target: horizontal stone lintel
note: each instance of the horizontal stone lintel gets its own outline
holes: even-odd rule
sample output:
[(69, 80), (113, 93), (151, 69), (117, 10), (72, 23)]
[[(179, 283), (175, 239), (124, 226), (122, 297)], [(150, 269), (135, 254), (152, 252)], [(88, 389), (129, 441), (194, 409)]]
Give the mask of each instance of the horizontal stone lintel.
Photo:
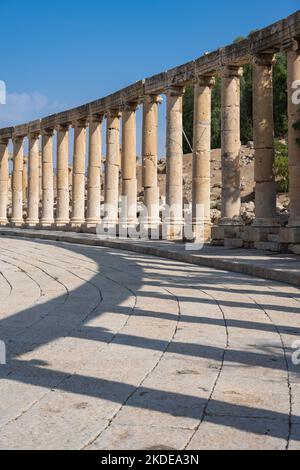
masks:
[[(242, 66), (250, 62), (252, 56), (261, 53), (275, 53), (292, 46), (294, 39), (298, 40), (300, 36), (300, 10), (292, 15), (263, 29), (250, 34), (249, 38), (219, 49), (211, 53), (207, 53), (195, 60), (137, 82), (115, 93), (87, 104), (44, 118), (40, 121), (40, 129), (53, 128), (60, 125), (71, 125), (78, 120), (88, 120), (90, 116), (104, 114), (111, 110), (120, 110), (124, 104), (133, 102), (140, 103), (145, 95), (163, 93), (171, 86), (183, 86), (190, 83), (199, 76), (218, 75), (223, 66)], [(16, 126), (13, 133), (16, 136), (25, 136), (36, 129), (34, 124), (29, 123), (24, 125)], [(0, 129), (0, 138), (7, 135), (11, 136), (10, 131)]]
[(0, 129), (0, 141), (2, 140), (11, 139), (12, 137), (14, 128), (12, 127), (8, 127), (6, 128)]

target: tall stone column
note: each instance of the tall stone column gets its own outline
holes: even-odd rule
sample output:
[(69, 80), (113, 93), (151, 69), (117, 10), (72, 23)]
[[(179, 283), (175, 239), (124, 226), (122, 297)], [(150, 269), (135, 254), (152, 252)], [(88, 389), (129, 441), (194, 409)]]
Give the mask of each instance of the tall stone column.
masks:
[(221, 225), (241, 225), (240, 212), (241, 203), (240, 190), (240, 150), (241, 146), (240, 135), (240, 79), (242, 75), (242, 69), (238, 67), (233, 67), (229, 66), (222, 69), (222, 110), (221, 114), (222, 142), (222, 214), (222, 218)]
[[(287, 53), (288, 67), (288, 143), (289, 167), (290, 217), (289, 226), (294, 227), (300, 227), (300, 150), (298, 141), (300, 138), (300, 131), (294, 128), (294, 124), (300, 119), (299, 91), (295, 93), (299, 89), (300, 73), (300, 50), (299, 43), (295, 41), (293, 50), (289, 50)], [(300, 241), (300, 233), (299, 235), (299, 243)]]
[(12, 215), (11, 222), (13, 226), (17, 227), (23, 225), (23, 190), (22, 186), (23, 164), (24, 153), (23, 148), (23, 137), (13, 137), (13, 164), (12, 187)]
[(171, 87), (166, 91), (167, 99), (167, 123), (166, 158), (167, 167), (166, 182), (166, 201), (169, 211), (169, 215), (166, 221), (168, 227), (168, 231), (167, 235), (168, 239), (181, 239), (183, 235), (183, 171), (182, 167), (183, 163), (183, 125), (182, 116), (184, 87)]
[(27, 204), (27, 199), (28, 181), (28, 160), (29, 159), (25, 158), (23, 160), (23, 167), (22, 180), (23, 196), (23, 200), (24, 204)]
[(86, 152), (86, 121), (77, 121), (74, 127), (74, 143), (73, 166), (72, 193), (72, 211), (71, 226), (74, 228), (80, 228), (85, 221), (85, 174)]
[(125, 200), (125, 210), (123, 210), (121, 224), (126, 227), (131, 227), (137, 225), (137, 189), (136, 166), (136, 115), (137, 103), (128, 103), (124, 108), (122, 115), (122, 195), (123, 203)]
[(143, 107), (143, 121), (142, 144), (143, 172), (144, 203), (147, 209), (147, 218), (144, 222), (147, 228), (156, 228), (160, 224), (159, 211), (159, 190), (157, 182), (157, 171), (158, 149), (158, 104), (162, 101), (160, 96), (154, 95), (149, 95), (144, 98)]
[(106, 149), (107, 150), (106, 161), (105, 184), (105, 208), (106, 212), (105, 217), (105, 225), (116, 226), (118, 223), (119, 188), (120, 155), (119, 131), (120, 125), (120, 119), (121, 115), (118, 110), (112, 110), (107, 113)]
[(8, 223), (7, 218), (8, 196), (8, 182), (9, 176), (8, 157), (9, 153), (8, 152), (8, 140), (1, 140), (0, 143), (0, 226)]
[(254, 57), (253, 64), (253, 132), (255, 152), (255, 217), (254, 226), (273, 226), (276, 222), (276, 187), (274, 169), (274, 161), (275, 157), (274, 146), (274, 127), (273, 104), (273, 72), (274, 54), (261, 54)]
[(39, 171), (39, 134), (35, 133), (29, 134), (29, 164), (28, 197), (28, 215), (26, 221), (26, 225), (31, 227), (35, 227), (39, 222), (39, 197), (40, 191), (39, 184), (40, 186)]
[(210, 162), (211, 158), (211, 90), (215, 82), (214, 78), (210, 76), (203, 76), (198, 79), (194, 87), (194, 132), (193, 155), (193, 177), (192, 196), (193, 218), (193, 230), (196, 241), (204, 237), (204, 241), (209, 241), (211, 237), (211, 218), (210, 214), (211, 204), (211, 166)]
[(101, 189), (101, 176), (102, 154), (102, 136), (101, 132), (103, 116), (91, 116), (89, 124), (89, 155), (88, 170), (87, 193), (87, 218), (86, 223), (88, 228), (93, 227), (100, 223)]
[(42, 212), (41, 227), (51, 227), (54, 223), (54, 199), (53, 176), (53, 137), (54, 131), (51, 129), (45, 129), (42, 133)]
[(69, 126), (68, 125), (64, 126), (59, 126), (57, 130), (57, 199), (56, 218), (55, 222), (58, 228), (65, 227), (69, 222)]

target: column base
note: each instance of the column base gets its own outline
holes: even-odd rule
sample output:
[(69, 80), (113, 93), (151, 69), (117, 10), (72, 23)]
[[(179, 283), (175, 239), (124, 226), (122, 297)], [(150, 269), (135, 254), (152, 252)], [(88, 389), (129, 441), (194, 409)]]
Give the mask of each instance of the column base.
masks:
[(165, 235), (166, 240), (172, 241), (176, 241), (183, 240), (183, 232), (184, 224), (183, 220), (177, 221), (172, 220), (170, 223), (166, 219), (163, 224), (163, 229), (162, 227), (163, 235), (164, 237)]
[(213, 245), (221, 246), (225, 246), (229, 248), (241, 248), (245, 245), (242, 237), (244, 226), (240, 218), (229, 219), (231, 218), (222, 218), (218, 226), (212, 226), (211, 236)]
[(22, 228), (24, 226), (24, 222), (23, 220), (11, 219), (10, 223), (9, 224), (10, 227), (15, 228)]
[(54, 220), (43, 220), (43, 219), (40, 221), (39, 228), (44, 229), (51, 229), (49, 230), (53, 229), (53, 228), (55, 224)]
[(81, 232), (85, 224), (85, 221), (72, 221), (72, 219), (68, 225), (68, 227), (71, 231), (80, 232)]
[(194, 237), (194, 241), (200, 243), (207, 243), (211, 241), (212, 231), (212, 224), (210, 221), (206, 220), (205, 221), (201, 220), (194, 220), (193, 223), (193, 229), (192, 227)]
[(63, 219), (57, 219), (54, 224), (54, 228), (59, 230), (64, 231), (68, 229), (69, 227), (69, 220)]
[(287, 226), (289, 227), (280, 228), (280, 242), (286, 245), (292, 244), (290, 245), (299, 244), (300, 244), (300, 226), (298, 227), (293, 227)]
[(39, 220), (27, 219), (25, 222), (24, 226), (27, 228), (29, 228), (33, 229), (38, 228), (39, 224)]
[(0, 219), (0, 226), (4, 226), (8, 225), (8, 220), (6, 219)]

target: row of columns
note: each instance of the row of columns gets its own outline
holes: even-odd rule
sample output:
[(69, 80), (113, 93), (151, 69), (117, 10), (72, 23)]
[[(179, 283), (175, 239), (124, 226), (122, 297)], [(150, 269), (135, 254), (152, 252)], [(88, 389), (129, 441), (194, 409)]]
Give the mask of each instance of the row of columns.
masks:
[[(103, 115), (95, 115), (87, 120), (79, 120), (74, 123), (74, 147), (71, 221), (69, 217), (69, 125), (57, 126), (57, 202), (56, 219), (54, 219), (53, 158), (53, 129), (42, 129), (42, 212), (41, 225), (63, 227), (70, 223), (74, 229), (85, 224), (90, 227), (100, 223), (101, 165), (101, 132)], [(276, 188), (274, 170), (273, 66), (274, 54), (259, 54), (253, 58), (253, 89), (255, 168), (256, 227), (276, 226)], [(139, 102), (132, 102), (125, 105), (122, 110), (110, 110), (107, 114), (105, 192), (105, 201), (107, 205), (106, 222), (112, 225), (118, 224), (119, 178), (120, 167), (122, 174), (122, 196), (126, 197), (127, 205), (119, 223), (134, 227), (137, 223), (136, 125), (136, 110)], [(221, 109), (222, 131), (222, 217), (220, 226), (241, 226), (240, 211), (241, 202), (240, 189), (240, 82), (242, 75), (242, 68), (235, 66), (227, 66), (222, 68), (222, 104)], [(200, 237), (203, 223), (205, 239), (209, 239), (211, 234), (210, 199), (211, 101), (211, 92), (214, 85), (214, 76), (201, 76), (195, 81), (193, 164), (193, 221), (195, 237)], [(182, 112), (184, 88), (180, 86), (172, 86), (166, 91), (167, 101), (167, 121), (166, 154), (167, 158), (166, 197), (167, 206), (171, 209), (168, 215), (168, 238), (182, 238), (183, 214), (182, 136), (183, 132)], [(159, 193), (157, 181), (157, 143), (159, 95), (147, 95), (143, 101), (143, 115), (142, 146), (144, 198), (147, 209), (146, 226), (159, 226)], [(300, 79), (300, 51), (295, 49), (287, 51), (289, 103), (288, 108), (291, 217), (290, 225), (300, 225), (300, 205), (299, 188), (300, 164), (298, 143), (299, 133), (293, 125), (299, 117), (298, 112), (299, 106), (292, 101), (293, 83)], [(26, 223), (30, 226), (36, 226), (39, 222), (39, 134), (33, 131), (29, 136), (29, 151), (28, 212)], [(23, 224), (22, 191), (23, 157), (23, 137), (14, 137), (13, 142), (12, 213), (11, 222), (15, 225)], [(8, 142), (1, 140), (0, 145), (0, 224), (6, 223), (8, 166)], [(89, 124), (89, 152), (87, 194), (87, 208), (85, 205), (86, 130)], [(119, 134), (122, 116), (122, 151), (120, 156)]]

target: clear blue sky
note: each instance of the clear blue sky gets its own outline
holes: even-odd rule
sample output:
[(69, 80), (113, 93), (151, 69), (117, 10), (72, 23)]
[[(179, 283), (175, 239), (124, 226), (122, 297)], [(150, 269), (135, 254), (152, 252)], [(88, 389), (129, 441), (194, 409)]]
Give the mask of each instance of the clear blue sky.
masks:
[[(0, 0), (0, 10), (1, 26), (0, 30), (1, 44), (0, 78), (6, 82), (8, 94), (8, 104), (0, 107), (0, 127), (33, 119), (90, 101), (113, 92), (133, 82), (198, 57), (207, 51), (211, 51), (232, 42), (237, 36), (246, 35), (253, 29), (266, 26), (300, 9), (300, 0), (254, 0), (250, 2), (235, 0), (205, 2), (198, 0), (181, 1), (177, 0), (116, 0), (112, 1), (92, 0)], [(160, 138), (161, 153), (163, 143)]]

